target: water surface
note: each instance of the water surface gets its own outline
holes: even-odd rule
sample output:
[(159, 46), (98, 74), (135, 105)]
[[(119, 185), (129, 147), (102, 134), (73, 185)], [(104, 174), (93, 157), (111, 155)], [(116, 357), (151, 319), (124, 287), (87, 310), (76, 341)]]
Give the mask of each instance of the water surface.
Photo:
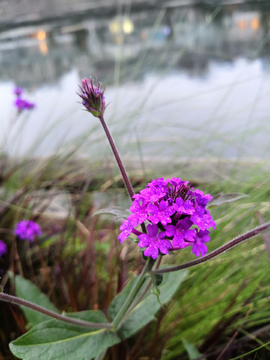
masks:
[[(193, 157), (268, 158), (269, 148), (269, 119), (270, 103), (269, 99), (270, 85), (269, 78), (270, 60), (270, 12), (259, 5), (243, 4), (219, 7), (185, 7), (177, 6), (149, 11), (138, 11), (100, 19), (86, 17), (67, 21), (63, 20), (13, 29), (0, 33), (0, 75), (1, 139), (2, 149), (12, 155), (47, 155), (73, 148), (76, 154), (93, 158), (107, 156), (110, 151), (105, 145), (105, 139), (97, 120), (83, 110), (76, 92), (80, 79), (92, 75), (106, 85), (106, 101), (110, 104), (106, 112), (106, 117), (120, 149), (124, 150), (124, 155), (137, 161), (141, 158)], [(15, 85), (26, 88), (29, 99), (36, 103), (36, 109), (17, 115), (13, 105), (14, 97), (12, 90)]]

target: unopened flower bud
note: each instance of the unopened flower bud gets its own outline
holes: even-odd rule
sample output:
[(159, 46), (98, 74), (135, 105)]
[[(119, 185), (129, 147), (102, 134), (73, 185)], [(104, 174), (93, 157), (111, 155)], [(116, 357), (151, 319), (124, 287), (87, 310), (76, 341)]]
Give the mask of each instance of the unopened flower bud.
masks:
[(96, 85), (90, 76), (89, 80), (85, 78), (85, 79), (82, 80), (82, 86), (79, 86), (81, 92), (77, 94), (81, 97), (83, 106), (87, 109), (86, 110), (96, 117), (98, 117), (104, 113), (105, 109), (105, 98), (104, 93), (105, 89), (101, 90), (101, 83), (96, 83)]

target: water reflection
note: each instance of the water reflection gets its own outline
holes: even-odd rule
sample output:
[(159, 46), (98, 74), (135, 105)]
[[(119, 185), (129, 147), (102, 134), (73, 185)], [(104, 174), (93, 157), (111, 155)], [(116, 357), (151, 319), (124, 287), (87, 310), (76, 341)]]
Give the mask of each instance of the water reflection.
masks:
[[(170, 156), (174, 153), (178, 156), (246, 156), (265, 157), (269, 149), (267, 117), (270, 109), (268, 104), (270, 39), (270, 11), (245, 6), (206, 7), (179, 7), (159, 9), (149, 12), (138, 12), (107, 19), (84, 18), (79, 21), (68, 22), (62, 19), (57, 22), (13, 30), (0, 33), (0, 104), (2, 111), (2, 125), (7, 131), (12, 111), (9, 93), (13, 83), (26, 88), (32, 93), (33, 101), (37, 103), (37, 108), (25, 121), (24, 132), (29, 135), (20, 141), (16, 149), (6, 145), (9, 152), (19, 154), (34, 151), (37, 155), (51, 153), (77, 136), (89, 134), (88, 142), (81, 144), (81, 154), (106, 155), (105, 150), (100, 150), (100, 144), (104, 139), (96, 123), (90, 120), (88, 114), (83, 113), (75, 95), (75, 90), (80, 78), (92, 74), (108, 85), (106, 99), (113, 102), (106, 111), (121, 144), (130, 144), (129, 155), (138, 156), (138, 138), (144, 156)], [(18, 121), (14, 126), (9, 141), (21, 131)], [(177, 146), (180, 141), (182, 150)]]

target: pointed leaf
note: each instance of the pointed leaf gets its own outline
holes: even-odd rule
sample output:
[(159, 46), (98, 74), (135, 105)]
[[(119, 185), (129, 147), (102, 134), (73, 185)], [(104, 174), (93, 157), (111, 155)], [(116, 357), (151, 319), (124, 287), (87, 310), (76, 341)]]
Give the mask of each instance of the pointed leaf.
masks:
[(243, 198), (249, 197), (249, 195), (241, 193), (229, 193), (225, 194), (221, 193), (217, 195), (207, 204), (206, 208), (210, 208), (215, 206), (219, 206), (225, 203), (229, 202), (233, 202), (239, 200)]
[[(10, 348), (13, 354), (19, 358), (25, 360), (89, 360), (97, 356), (109, 347), (120, 342), (119, 338), (112, 332), (104, 329), (92, 329), (62, 322), (55, 320), (49, 320), (33, 327), (30, 331), (10, 344)], [(107, 322), (103, 313), (99, 311), (87, 311), (68, 315), (72, 317), (87, 321), (96, 322)]]
[(99, 210), (95, 212), (94, 213), (92, 216), (103, 214), (110, 214), (116, 216), (116, 220), (121, 219), (127, 219), (131, 213), (127, 209), (120, 207), (114, 206), (116, 207), (104, 208)]
[[(154, 317), (155, 313), (159, 310), (161, 306), (158, 301), (156, 295), (150, 294), (141, 302), (125, 317), (123, 322), (117, 334), (122, 338), (120, 339), (125, 339), (131, 336), (144, 326), (151, 321), (155, 319)], [(159, 288), (160, 292), (159, 298), (162, 305), (170, 300), (177, 290), (182, 281), (185, 279), (189, 271), (183, 270), (178, 272), (177, 276), (173, 273), (165, 273), (163, 277), (163, 281)]]
[[(52, 304), (45, 294), (42, 293), (34, 284), (18, 275), (15, 278), (16, 295), (20, 298), (34, 303), (54, 312), (59, 313), (58, 309)], [(21, 307), (21, 308), (25, 315), (27, 320), (30, 327), (34, 326), (40, 323), (52, 319), (46, 315), (40, 313), (29, 309), (25, 307)]]
[[(202, 354), (201, 355), (195, 346), (190, 344), (184, 339), (182, 339), (183, 344), (188, 354), (189, 358), (189, 360), (193, 360), (201, 356)], [(204, 360), (206, 359), (201, 359)]]

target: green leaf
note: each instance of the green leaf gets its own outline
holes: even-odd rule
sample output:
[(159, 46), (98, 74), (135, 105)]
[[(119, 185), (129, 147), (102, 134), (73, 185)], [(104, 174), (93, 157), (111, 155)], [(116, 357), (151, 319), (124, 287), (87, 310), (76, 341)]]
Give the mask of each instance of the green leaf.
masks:
[(127, 219), (131, 213), (127, 209), (120, 207), (114, 206), (116, 207), (104, 208), (99, 210), (95, 212), (94, 213), (92, 216), (103, 214), (110, 214), (116, 216), (116, 220), (123, 219)]
[[(54, 312), (59, 313), (58, 309), (51, 303), (47, 296), (42, 293), (37, 287), (28, 280), (25, 279), (18, 275), (15, 278), (16, 295), (20, 298), (32, 302)], [(28, 321), (28, 326), (32, 327), (42, 322), (52, 319), (46, 315), (40, 313), (29, 309), (25, 307), (21, 307)]]
[[(195, 359), (201, 356), (202, 354), (201, 355), (195, 346), (190, 344), (184, 339), (182, 339), (182, 341), (186, 351), (187, 351), (189, 358), (191, 360)], [(206, 359), (201, 359), (204, 360)]]
[(111, 320), (112, 321), (115, 317), (123, 305), (133, 286), (135, 282), (137, 277), (135, 275), (131, 280), (119, 294), (114, 298), (110, 304), (108, 311), (109, 317)]
[[(27, 333), (11, 343), (10, 348), (14, 355), (21, 359), (28, 360), (89, 360), (97, 356), (111, 346), (120, 342), (120, 339), (112, 332), (105, 329), (99, 329), (97, 330), (66, 323), (55, 320), (50, 320), (37, 325)], [(107, 321), (105, 315), (99, 311), (87, 311), (68, 315), (72, 317), (87, 321), (103, 323)]]
[(96, 355), (95, 360), (103, 360), (106, 354), (107, 350), (108, 349), (105, 350), (97, 356)]
[[(159, 310), (161, 306), (157, 300), (156, 294), (150, 294), (141, 302), (125, 317), (123, 322), (117, 334), (122, 338), (120, 339), (125, 339), (131, 336), (144, 326), (151, 321), (155, 319), (154, 317), (155, 313)], [(177, 290), (182, 281), (185, 279), (189, 271), (183, 270), (176, 274), (174, 273), (165, 273), (163, 279), (161, 286), (159, 287), (160, 293), (159, 297), (161, 304), (164, 304), (170, 300)]]
[(208, 203), (206, 207), (207, 209), (212, 207), (219, 206), (223, 204), (228, 202), (232, 202), (245, 198), (249, 197), (249, 195), (241, 193), (229, 193), (225, 194), (221, 193), (217, 195)]

